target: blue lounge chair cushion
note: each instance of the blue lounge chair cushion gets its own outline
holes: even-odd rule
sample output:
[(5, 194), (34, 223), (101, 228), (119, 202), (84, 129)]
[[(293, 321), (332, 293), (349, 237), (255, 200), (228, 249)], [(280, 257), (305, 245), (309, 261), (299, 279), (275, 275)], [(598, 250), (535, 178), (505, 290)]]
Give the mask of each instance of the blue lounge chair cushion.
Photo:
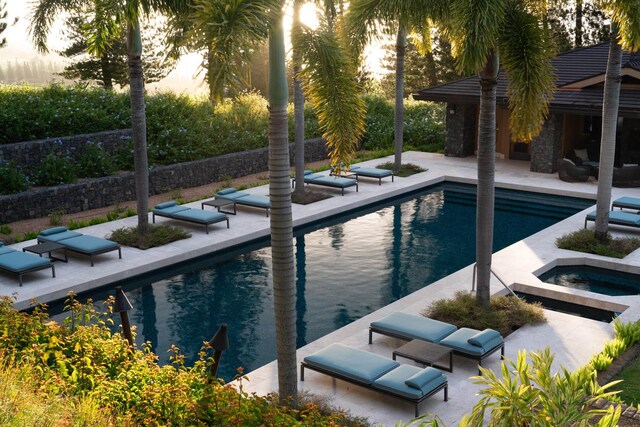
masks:
[(333, 344), (317, 352), (304, 358), (304, 360), (307, 364), (319, 367), (360, 382), (370, 385), (378, 378), (400, 365), (400, 363), (372, 353), (344, 346), (340, 344)]
[[(357, 181), (354, 179), (329, 176), (318, 174), (319, 176), (312, 179), (308, 182), (316, 184), (339, 188), (344, 188), (353, 186), (357, 185)], [(308, 177), (312, 177), (314, 175), (308, 175), (304, 177), (306, 182)]]
[(640, 198), (637, 198), (625, 196), (623, 197), (617, 198), (613, 203), (621, 207), (640, 210)]
[(357, 175), (361, 175), (363, 176), (381, 178), (390, 176), (394, 173), (391, 170), (374, 168), (370, 168), (354, 166), (349, 170)]
[(370, 324), (377, 329), (392, 335), (401, 335), (409, 339), (419, 339), (430, 342), (437, 343), (447, 336), (456, 331), (457, 327), (451, 324), (427, 318), (423, 316), (409, 314), (401, 312), (395, 312), (381, 319)]
[(7, 253), (15, 252), (15, 249), (8, 247), (4, 246), (0, 246), (0, 255), (9, 254)]
[(427, 369), (423, 369), (413, 375), (405, 380), (405, 383), (409, 386), (421, 390), (427, 385), (434, 380), (439, 379), (443, 376), (441, 372), (436, 369), (429, 368)]
[(62, 231), (54, 234), (44, 235), (40, 234), (38, 237), (39, 240), (53, 242), (59, 242), (71, 238), (82, 236), (82, 233), (77, 232), (73, 231)]
[(252, 195), (245, 193), (247, 195), (240, 198), (236, 200), (240, 204), (259, 207), (266, 208), (270, 207), (270, 200), (267, 196)]
[(463, 353), (475, 356), (482, 356), (488, 351), (503, 342), (502, 338), (498, 333), (498, 337), (495, 337), (488, 341), (485, 341), (483, 346), (474, 345), (469, 343), (469, 339), (477, 335), (480, 331), (468, 328), (461, 328), (442, 340), (439, 344), (446, 346)]
[(175, 205), (168, 206), (164, 208), (158, 208), (159, 205), (155, 206), (153, 210), (154, 213), (165, 215), (169, 215), (174, 216), (176, 213), (184, 211), (191, 209), (190, 208), (173, 204)]
[(47, 229), (40, 232), (39, 234), (42, 236), (47, 236), (64, 232), (68, 231), (67, 228), (63, 227), (56, 227), (48, 229)]
[(501, 342), (502, 342), (502, 338), (499, 332), (488, 328), (480, 332), (479, 332), (468, 339), (468, 343), (477, 346), (484, 348), (486, 351), (494, 347)]
[(229, 188), (221, 190), (216, 194), (221, 196), (223, 195), (227, 195), (233, 193), (238, 192), (238, 190), (234, 188)]
[(18, 251), (14, 251), (0, 256), (0, 266), (6, 270), (12, 271), (18, 273), (40, 267), (49, 265), (52, 262), (48, 259)]
[(310, 183), (314, 180), (323, 177), (327, 176), (319, 173), (315, 173), (311, 171), (307, 171), (309, 172), (308, 174), (305, 170), (304, 181), (306, 183)]
[(165, 209), (174, 206), (175, 206), (178, 204), (174, 201), (168, 201), (170, 202), (166, 202), (158, 204), (155, 207), (154, 205), (154, 209)]
[[(432, 368), (423, 369), (416, 366), (404, 364), (389, 372), (374, 381), (373, 385), (376, 388), (392, 392), (396, 394), (411, 398), (418, 399), (439, 385), (446, 381), (446, 378), (436, 370)], [(415, 388), (406, 384), (407, 378), (418, 374), (423, 371), (433, 369), (443, 380), (434, 385), (430, 384), (424, 384), (431, 387), (431, 388), (425, 391), (421, 388)]]
[[(640, 226), (640, 215), (633, 213), (615, 210), (609, 212), (609, 220), (613, 223), (623, 225), (636, 226)], [(596, 217), (596, 211), (588, 213), (587, 218), (588, 220), (595, 221)]]
[(81, 235), (79, 236), (70, 238), (60, 242), (63, 245), (70, 249), (83, 253), (94, 253), (118, 247), (117, 243), (109, 240), (92, 236)]
[(184, 219), (195, 222), (199, 222), (204, 224), (209, 223), (213, 221), (221, 221), (226, 219), (226, 215), (222, 213), (213, 211), (207, 211), (199, 209), (191, 209), (187, 208), (184, 210), (182, 210), (175, 213), (172, 216), (179, 219)]

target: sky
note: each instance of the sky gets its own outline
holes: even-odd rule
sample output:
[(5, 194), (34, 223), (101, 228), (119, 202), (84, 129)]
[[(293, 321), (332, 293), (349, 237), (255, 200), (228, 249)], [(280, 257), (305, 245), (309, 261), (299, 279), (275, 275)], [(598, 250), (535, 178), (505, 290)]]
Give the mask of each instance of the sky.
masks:
[[(28, 31), (33, 1), (27, 0), (3, 0), (7, 2), (8, 21), (12, 23), (15, 17), (20, 18), (15, 25), (9, 27), (1, 36), (7, 38), (7, 46), (0, 50), (0, 65), (8, 61), (29, 61), (42, 59), (46, 62), (51, 61), (59, 65), (61, 70), (68, 60), (55, 53), (58, 50), (62, 50), (67, 44), (62, 32), (63, 27), (62, 20), (58, 19), (52, 27), (48, 40), (50, 53), (46, 55), (38, 53), (33, 46)], [(197, 70), (202, 58), (197, 54), (190, 54), (182, 57), (173, 71), (164, 79), (157, 83), (146, 86), (148, 90), (169, 90), (192, 93), (206, 92), (206, 88), (203, 83), (203, 75)], [(384, 72), (380, 66), (384, 53), (380, 42), (366, 48), (365, 53), (368, 67), (374, 75), (379, 76)], [(317, 22), (315, 6), (308, 4), (302, 8), (301, 18), (305, 24), (313, 27)], [(287, 11), (284, 22), (285, 29), (291, 28), (291, 13)], [(288, 41), (289, 37), (286, 34), (284, 39)], [(286, 46), (288, 50), (291, 46)]]

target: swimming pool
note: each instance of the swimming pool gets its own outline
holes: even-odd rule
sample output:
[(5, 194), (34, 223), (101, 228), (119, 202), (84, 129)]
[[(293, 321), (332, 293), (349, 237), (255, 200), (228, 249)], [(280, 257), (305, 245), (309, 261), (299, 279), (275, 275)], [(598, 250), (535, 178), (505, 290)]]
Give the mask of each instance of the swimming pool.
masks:
[[(470, 264), (475, 261), (475, 186), (446, 183), (428, 189), (295, 230), (298, 348)], [(218, 374), (229, 381), (235, 374), (240, 365), (248, 372), (275, 359), (275, 337), (269, 242), (265, 239), (223, 253), (207, 256), (122, 283), (134, 307), (129, 313), (132, 323), (138, 326), (138, 343), (149, 341), (163, 363), (169, 359), (166, 351), (172, 343), (181, 348), (188, 361), (194, 360), (203, 342), (209, 340), (221, 323), (229, 323), (230, 349), (223, 355)], [(495, 252), (591, 205), (593, 201), (496, 189)], [(106, 294), (97, 292), (92, 295), (95, 301), (103, 300)]]
[(539, 276), (540, 280), (547, 283), (613, 296), (632, 295), (640, 295), (640, 277), (639, 275), (602, 268), (584, 265), (572, 265), (568, 266), (556, 266)]

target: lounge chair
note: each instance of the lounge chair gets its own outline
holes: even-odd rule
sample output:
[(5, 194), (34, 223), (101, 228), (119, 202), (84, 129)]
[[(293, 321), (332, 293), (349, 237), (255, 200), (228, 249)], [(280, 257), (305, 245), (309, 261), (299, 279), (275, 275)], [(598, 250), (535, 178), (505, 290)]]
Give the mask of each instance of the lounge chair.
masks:
[[(609, 224), (621, 225), (624, 226), (640, 228), (640, 215), (634, 213), (626, 212), (618, 210), (617, 211), (611, 210), (613, 211), (609, 211)], [(588, 227), (587, 226), (587, 221), (596, 221), (596, 211), (592, 211), (585, 217), (584, 228)]]
[(359, 178), (361, 177), (376, 178), (379, 180), (379, 185), (381, 185), (382, 178), (389, 177), (389, 175), (394, 183), (394, 175), (392, 170), (385, 169), (371, 168), (356, 166), (352, 166), (348, 171), (354, 174)]
[(485, 358), (500, 349), (504, 357), (504, 341), (499, 332), (491, 329), (486, 329), (482, 331), (468, 328), (457, 329), (454, 325), (417, 315), (395, 312), (378, 321), (372, 322), (369, 331), (369, 341), (371, 345), (373, 332), (405, 340), (419, 339), (451, 348), (456, 355), (476, 360), (480, 366)]
[(55, 268), (50, 259), (41, 257), (16, 250), (6, 246), (0, 241), (0, 270), (17, 275), (19, 280), (19, 286), (22, 286), (23, 282), (22, 278), (25, 274), (49, 268), (52, 268), (52, 275), (55, 279)]
[(200, 224), (205, 226), (206, 234), (209, 234), (208, 227), (212, 224), (224, 221), (227, 223), (227, 228), (229, 228), (229, 218), (223, 213), (185, 207), (179, 205), (173, 201), (169, 202), (161, 203), (155, 206), (152, 211), (152, 222), (155, 223), (155, 217), (158, 216), (191, 223)]
[(640, 213), (640, 198), (635, 198), (626, 196), (618, 198), (612, 202), (612, 206), (611, 210), (614, 210), (614, 208), (635, 210), (638, 213)]
[(215, 199), (225, 199), (233, 202), (234, 214), (236, 213), (236, 205), (241, 205), (265, 209), (268, 218), (271, 206), (269, 197), (265, 196), (255, 195), (232, 188), (228, 188), (220, 191), (215, 195)]
[(444, 388), (444, 400), (448, 401), (448, 384), (446, 376), (436, 369), (431, 367), (421, 368), (411, 365), (402, 365), (398, 362), (372, 353), (338, 344), (333, 344), (315, 353), (308, 356), (301, 362), (300, 375), (301, 381), (304, 381), (304, 367), (369, 389), (413, 403), (415, 407), (415, 416), (419, 416), (419, 404), (428, 398)]
[(307, 184), (311, 184), (318, 185), (335, 188), (340, 188), (344, 197), (344, 189), (355, 185), (356, 192), (358, 192), (358, 183), (357, 179), (332, 176), (323, 175), (325, 174), (314, 173), (310, 171), (305, 171), (304, 182)]
[(67, 251), (78, 253), (84, 255), (89, 255), (92, 268), (94, 265), (94, 256), (117, 250), (120, 260), (122, 257), (120, 245), (113, 241), (93, 236), (84, 235), (78, 232), (68, 230), (64, 227), (57, 227), (41, 231), (37, 238), (38, 242), (55, 242), (65, 247)]

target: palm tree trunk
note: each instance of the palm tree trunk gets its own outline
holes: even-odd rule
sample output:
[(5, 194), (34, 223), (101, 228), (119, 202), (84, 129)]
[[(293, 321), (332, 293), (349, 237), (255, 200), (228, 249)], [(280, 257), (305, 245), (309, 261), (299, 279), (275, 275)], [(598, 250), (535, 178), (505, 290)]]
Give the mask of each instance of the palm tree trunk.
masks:
[[(304, 129), (304, 96), (298, 76), (300, 69), (300, 55), (296, 48), (293, 48), (293, 80), (294, 102), (294, 136), (295, 158), (294, 162), (295, 166), (295, 192), (296, 196), (301, 197), (304, 193), (304, 168), (305, 164)], [(301, 0), (295, 0), (293, 10), (293, 24), (294, 28), (300, 24), (300, 16)]]
[(101, 55), (100, 62), (102, 78), (103, 87), (108, 90), (113, 90), (112, 66), (113, 67), (109, 57), (106, 52)]
[(146, 132), (146, 119), (144, 99), (144, 85), (141, 62), (142, 43), (139, 22), (128, 23), (128, 64), (130, 83), (130, 96), (132, 120), (132, 135), (134, 150), (135, 181), (138, 219), (138, 231), (140, 236), (144, 236), (148, 230), (148, 212), (149, 178)]
[(496, 132), (495, 128), (496, 122), (496, 89), (499, 67), (498, 56), (496, 52), (492, 51), (489, 56), (485, 68), (479, 73), (481, 89), (479, 120), (477, 200), (476, 233), (477, 292), (477, 299), (482, 306), (488, 307), (490, 300), (490, 282), (494, 219), (494, 200)]
[(269, 188), (271, 203), (271, 240), (274, 301), (279, 396), (281, 403), (297, 403), (296, 321), (296, 298), (294, 252), (292, 227), (291, 194), (289, 176), (289, 163), (287, 113), (288, 94), (286, 76), (284, 38), (281, 19), (270, 28), (269, 47)]
[(612, 186), (612, 178), (614, 163), (616, 139), (616, 133), (621, 82), (622, 49), (618, 41), (616, 25), (612, 25), (612, 30), (604, 88), (603, 102), (602, 125), (598, 181), (595, 232), (596, 238), (600, 241), (605, 241), (608, 230), (608, 214), (610, 209)]
[(583, 0), (576, 0), (575, 11), (575, 24), (574, 28), (575, 32), (575, 36), (574, 47), (577, 48), (582, 46), (583, 38), (583, 27), (582, 23), (583, 9)]
[(404, 110), (403, 100), (404, 96), (404, 70), (406, 43), (406, 28), (400, 23), (397, 36), (396, 47), (396, 59), (395, 82), (395, 112), (394, 125), (395, 157), (394, 167), (396, 171), (401, 169), (402, 162), (403, 132)]

